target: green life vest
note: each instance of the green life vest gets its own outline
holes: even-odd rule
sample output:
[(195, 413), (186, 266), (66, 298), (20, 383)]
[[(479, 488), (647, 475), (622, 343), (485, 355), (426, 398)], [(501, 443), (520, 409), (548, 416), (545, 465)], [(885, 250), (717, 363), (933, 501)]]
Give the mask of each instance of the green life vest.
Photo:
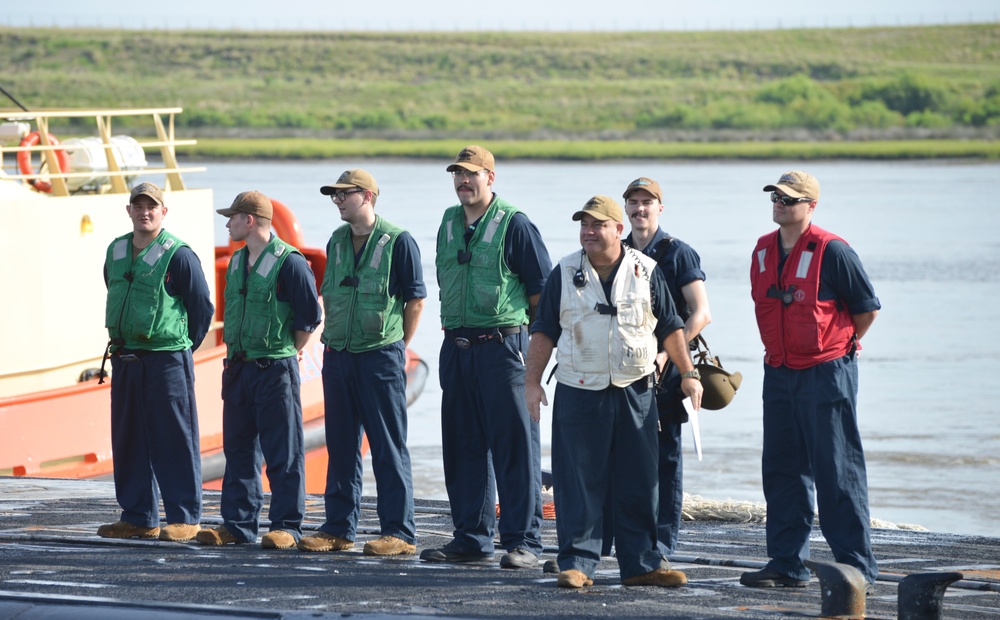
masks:
[(375, 225), (356, 265), (350, 225), (341, 226), (332, 235), (327, 248), (328, 261), (321, 290), (325, 311), (325, 325), (321, 341), (334, 349), (356, 353), (374, 350), (403, 339), (403, 302), (399, 296), (390, 296), (388, 289), (395, 241), (404, 230), (377, 216)]
[[(519, 326), (528, 323), (529, 304), (523, 283), (506, 265), (503, 257), (505, 236), (511, 219), (518, 209), (496, 196), (478, 224), (466, 249), (464, 209), (460, 204), (447, 209), (438, 232), (436, 264), (440, 293), (442, 325), (447, 329), (467, 327)], [(460, 252), (463, 256), (463, 262), (459, 262)]]
[(166, 276), (170, 261), (177, 250), (187, 244), (163, 229), (160, 234), (133, 259), (132, 250), (133, 232), (115, 239), (108, 248), (106, 258), (108, 289), (106, 308), (106, 323), (112, 343), (112, 352), (124, 347), (131, 349), (157, 351), (182, 351), (192, 346), (188, 331), (188, 313), (181, 297), (171, 297), (166, 290)]
[(233, 254), (228, 267), (225, 293), (224, 340), (227, 345), (229, 359), (239, 352), (249, 359), (271, 358), (278, 359), (296, 355), (292, 325), (294, 312), (290, 304), (277, 299), (277, 278), (284, 261), (293, 253), (299, 253), (296, 248), (274, 236), (261, 253), (247, 275), (248, 248), (244, 247)]

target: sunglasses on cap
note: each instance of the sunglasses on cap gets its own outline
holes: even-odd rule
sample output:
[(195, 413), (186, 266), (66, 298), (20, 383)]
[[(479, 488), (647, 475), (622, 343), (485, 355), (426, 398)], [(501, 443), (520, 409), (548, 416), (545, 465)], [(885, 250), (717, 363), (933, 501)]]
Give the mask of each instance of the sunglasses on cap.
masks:
[(776, 203), (780, 201), (782, 205), (787, 207), (802, 202), (811, 202), (811, 198), (796, 198), (786, 195), (780, 195), (776, 192), (772, 191), (770, 195), (770, 199), (772, 203)]

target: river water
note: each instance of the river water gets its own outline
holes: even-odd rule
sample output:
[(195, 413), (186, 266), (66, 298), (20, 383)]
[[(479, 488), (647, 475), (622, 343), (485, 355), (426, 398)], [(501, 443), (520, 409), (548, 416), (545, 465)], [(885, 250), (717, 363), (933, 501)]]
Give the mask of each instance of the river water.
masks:
[[(821, 162), (804, 165), (787, 162), (676, 162), (630, 161), (585, 163), (500, 162), (494, 191), (527, 212), (540, 230), (553, 260), (579, 248), (573, 214), (592, 194), (618, 195), (631, 180), (641, 175), (657, 178), (664, 190), (663, 228), (689, 243), (701, 254), (714, 321), (703, 334), (726, 367), (743, 373), (743, 384), (729, 408), (701, 414), (704, 460), (696, 459), (689, 429), (685, 431), (685, 491), (709, 498), (763, 502), (760, 479), (762, 350), (749, 297), (749, 258), (757, 237), (773, 229), (770, 201), (760, 189), (790, 169), (802, 167), (819, 177), (823, 191), (813, 222), (844, 237), (859, 252), (884, 308), (863, 342), (859, 419), (867, 457), (872, 517), (897, 523), (918, 524), (936, 531), (1000, 536), (1000, 408), (997, 403), (1000, 358), (1000, 167), (997, 163), (935, 162)], [(189, 186), (214, 188), (216, 208), (227, 207), (238, 192), (256, 188), (287, 203), (298, 214), (308, 244), (322, 247), (340, 222), (335, 206), (317, 190), (348, 168), (363, 166), (377, 178), (381, 191), (376, 211), (411, 231), (420, 246), (429, 295), (421, 324), (411, 346), (429, 363), (431, 374), (424, 392), (408, 413), (417, 497), (446, 499), (440, 456), (440, 388), (437, 381), (437, 356), (441, 341), (434, 262), (435, 234), (444, 208), (457, 202), (444, 161), (329, 160), (301, 162), (191, 162), (209, 168), (207, 173), (187, 175)], [(542, 410), (543, 466), (548, 464), (551, 410)], [(224, 217), (219, 216), (215, 235), (221, 244), (227, 240)], [(370, 463), (366, 463), (366, 493), (374, 494)]]

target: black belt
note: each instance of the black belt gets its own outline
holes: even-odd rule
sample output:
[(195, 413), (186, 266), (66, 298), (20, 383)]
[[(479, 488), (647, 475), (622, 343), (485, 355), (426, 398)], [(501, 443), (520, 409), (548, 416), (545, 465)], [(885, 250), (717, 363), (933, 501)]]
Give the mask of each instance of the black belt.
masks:
[(121, 361), (125, 363), (131, 363), (137, 361), (148, 354), (154, 353), (153, 351), (145, 350), (136, 350), (120, 348), (111, 355), (116, 357)]
[(456, 346), (463, 349), (468, 349), (474, 344), (483, 344), (493, 341), (503, 343), (505, 337), (519, 334), (528, 330), (526, 325), (518, 326), (483, 328), (458, 328), (445, 330), (445, 338), (453, 341)]
[(228, 359), (224, 359), (224, 366), (228, 367), (228, 363), (233, 362), (237, 362), (249, 364), (255, 364), (262, 369), (266, 369), (270, 367), (272, 363), (278, 361), (277, 359), (267, 358), (246, 358), (244, 352), (235, 352), (232, 357)]

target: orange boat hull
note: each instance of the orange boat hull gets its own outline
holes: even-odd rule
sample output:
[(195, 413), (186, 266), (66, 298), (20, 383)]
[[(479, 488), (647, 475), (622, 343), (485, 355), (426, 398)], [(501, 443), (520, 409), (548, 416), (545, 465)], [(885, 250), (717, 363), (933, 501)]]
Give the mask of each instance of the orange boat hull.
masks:
[[(97, 379), (71, 387), (0, 399), (0, 428), (6, 429), (0, 436), (0, 475), (58, 478), (93, 478), (110, 477), (113, 473), (110, 425), (110, 383), (99, 385)], [(199, 411), (204, 487), (210, 489), (220, 489), (224, 463), (222, 456), (222, 414), (221, 385), (222, 363), (226, 350), (224, 345), (195, 352), (195, 388)], [(323, 344), (316, 337), (305, 349), (300, 368), (302, 380), (303, 423), (306, 436), (306, 486), (309, 493), (323, 493), (325, 488), (327, 457), (324, 427), (324, 407), (321, 374)], [(422, 388), (427, 372), (425, 362), (407, 350), (408, 400), (412, 401)], [(368, 447), (366, 440), (361, 448), (366, 454)], [(263, 476), (266, 491), (267, 479)]]

